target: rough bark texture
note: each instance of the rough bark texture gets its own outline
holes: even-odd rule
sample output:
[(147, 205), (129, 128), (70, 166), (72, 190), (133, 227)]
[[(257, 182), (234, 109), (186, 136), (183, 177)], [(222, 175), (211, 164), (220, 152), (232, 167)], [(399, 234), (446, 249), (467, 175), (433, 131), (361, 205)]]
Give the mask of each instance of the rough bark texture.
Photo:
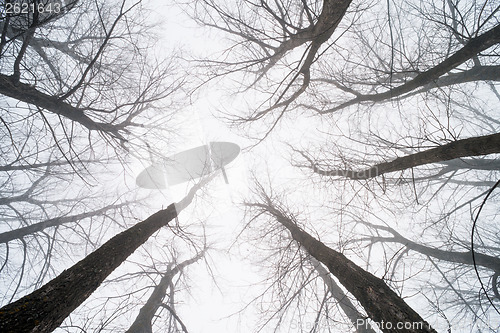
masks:
[(175, 218), (192, 200), (197, 190), (210, 180), (207, 179), (196, 186), (192, 188), (188, 195), (178, 203), (169, 205), (166, 209), (160, 210), (143, 221), (112, 238), (95, 251), (34, 292), (21, 298), (17, 301), (0, 308), (0, 332), (50, 332), (57, 328), (68, 315), (88, 298), (99, 286), (109, 274), (114, 271), (117, 267), (155, 232)]
[(365, 95), (360, 95), (353, 99), (339, 105), (331, 109), (319, 113), (330, 113), (361, 102), (378, 102), (397, 97), (409, 92), (415, 89), (431, 83), (436, 80), (441, 76), (472, 58), (481, 52), (500, 42), (500, 24), (493, 28), (478, 36), (470, 39), (463, 47), (451, 56), (440, 63), (424, 72), (420, 73), (416, 77), (402, 85), (381, 93)]
[(320, 262), (313, 258), (311, 260), (314, 266), (320, 277), (328, 288), (328, 290), (337, 302), (342, 310), (349, 319), (355, 328), (357, 333), (376, 333), (372, 328), (365, 325), (357, 325), (358, 322), (364, 322), (367, 318), (357, 311), (356, 306), (352, 303), (348, 297), (344, 292), (337, 284), (330, 275), (330, 272), (325, 269)]
[[(324, 176), (341, 176), (353, 179), (369, 179), (386, 173), (404, 170), (418, 166), (433, 163), (437, 163), (463, 157), (472, 156), (478, 156), (496, 153), (500, 153), (500, 133), (490, 135), (459, 140), (434, 148), (406, 156), (397, 158), (392, 161), (378, 164), (370, 168), (360, 171), (334, 169), (330, 170), (326, 170), (319, 168), (312, 162), (310, 167), (314, 172)], [(302, 152), (302, 155), (311, 162), (313, 161)]]
[(155, 288), (145, 304), (140, 310), (138, 315), (126, 333), (152, 333), (152, 320), (156, 312), (161, 305), (164, 297), (168, 288), (171, 285), (173, 277), (187, 266), (197, 261), (203, 256), (203, 252), (193, 258), (185, 261), (165, 273), (158, 284)]
[[(277, 209), (268, 200), (267, 204), (247, 204), (251, 206), (258, 207), (270, 214), (291, 233), (293, 239), (299, 243), (310, 255), (325, 265), (332, 274), (336, 276), (339, 281), (359, 302), (373, 321), (380, 323), (383, 332), (408, 332), (412, 333), (423, 332), (436, 332), (431, 326), (400, 297), (386, 285), (383, 280), (364, 270), (348, 259), (342, 254), (328, 247), (297, 226), (292, 220)], [(411, 326), (407, 329), (401, 329), (397, 327), (398, 323), (406, 323)]]

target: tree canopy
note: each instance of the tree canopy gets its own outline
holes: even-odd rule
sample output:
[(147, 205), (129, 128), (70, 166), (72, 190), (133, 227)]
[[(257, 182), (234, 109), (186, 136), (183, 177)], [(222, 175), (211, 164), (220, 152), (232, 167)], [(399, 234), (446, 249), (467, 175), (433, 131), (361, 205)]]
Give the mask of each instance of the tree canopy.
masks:
[[(250, 0), (98, 1), (17, 0), (0, 3), (0, 215), (3, 221), (0, 231), (1, 330), (39, 332), (61, 331), (198, 332), (214, 329), (197, 310), (197, 299), (207, 299), (228, 331), (277, 332), (495, 332), (500, 331), (500, 251), (498, 202), (500, 190), (500, 5), (492, 0), (461, 1)], [(149, 190), (138, 188), (135, 178), (153, 167), (159, 174), (175, 153), (210, 142), (233, 142), (242, 147), (242, 154), (221, 171), (212, 160), (207, 177)], [(215, 300), (219, 297), (233, 302), (228, 310)]]

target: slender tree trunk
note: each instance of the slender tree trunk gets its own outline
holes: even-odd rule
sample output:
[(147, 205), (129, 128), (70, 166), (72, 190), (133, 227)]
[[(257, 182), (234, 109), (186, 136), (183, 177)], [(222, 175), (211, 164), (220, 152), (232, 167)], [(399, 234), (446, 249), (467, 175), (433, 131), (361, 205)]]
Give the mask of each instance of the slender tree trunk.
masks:
[(112, 238), (95, 251), (37, 290), (13, 303), (8, 304), (0, 309), (0, 332), (50, 332), (57, 328), (68, 315), (81, 304), (96, 290), (106, 277), (110, 274), (155, 232), (179, 215), (177, 214), (190, 204), (197, 190), (207, 183), (211, 178), (207, 178), (191, 189), (187, 196), (178, 203), (169, 205), (166, 209), (160, 210), (143, 221)]
[[(273, 206), (271, 200), (266, 196), (267, 204), (254, 203), (246, 205), (260, 208), (270, 214), (291, 233), (293, 239), (299, 243), (308, 253), (326, 266), (329, 270), (340, 282), (361, 304), (371, 319), (377, 323), (383, 332), (407, 332), (411, 333), (436, 332), (433, 328), (381, 279), (364, 270), (348, 259), (342, 254), (328, 247), (300, 228), (290, 219)], [(366, 325), (366, 321), (361, 324)], [(403, 330), (399, 325), (403, 325)]]
[(424, 72), (420, 73), (416, 77), (402, 85), (381, 93), (366, 95), (360, 95), (331, 109), (319, 113), (329, 113), (363, 102), (379, 102), (397, 97), (409, 92), (417, 88), (430, 84), (441, 76), (472, 58), (481, 52), (500, 42), (500, 24), (478, 36), (472, 38), (459, 50), (451, 56), (440, 63)]
[(14, 80), (11, 76), (0, 74), (0, 94), (7, 96), (26, 103), (34, 105), (79, 123), (90, 130), (96, 130), (113, 134), (118, 137), (121, 137), (118, 132), (121, 129), (117, 126), (112, 124), (96, 122), (85, 114), (83, 110), (67, 103), (54, 96), (49, 95), (39, 91), (31, 85)]
[(202, 252), (190, 259), (185, 261), (169, 270), (165, 273), (149, 298), (144, 306), (142, 306), (138, 315), (126, 333), (152, 333), (152, 320), (156, 312), (161, 305), (164, 297), (168, 288), (171, 284), (174, 276), (184, 269), (184, 268), (200, 259), (205, 254)]
[(392, 228), (385, 226), (376, 225), (376, 226), (366, 222), (361, 222), (365, 225), (390, 232), (394, 237), (373, 237), (370, 239), (373, 243), (378, 242), (394, 242), (406, 246), (406, 248), (430, 257), (445, 261), (468, 265), (473, 265), (475, 264), (490, 269), (494, 272), (500, 273), (500, 258), (479, 253), (474, 253), (475, 261), (473, 259), (471, 251), (462, 252), (454, 251), (447, 251), (419, 244), (408, 239), (400, 234)]
[(120, 208), (130, 203), (126, 202), (128, 203), (123, 203), (109, 206), (96, 210), (84, 213), (66, 216), (62, 216), (45, 220), (41, 222), (35, 223), (31, 225), (13, 230), (0, 233), (0, 243), (6, 243), (16, 239), (20, 239), (24, 237), (35, 233), (43, 230), (50, 227), (60, 226), (60, 225), (68, 223), (74, 223), (82, 220), (82, 219), (101, 215), (110, 210)]
[(441, 146), (406, 156), (397, 158), (389, 162), (380, 163), (362, 171), (346, 170), (335, 169), (329, 170), (325, 170), (318, 167), (305, 153), (301, 153), (311, 164), (309, 167), (316, 173), (326, 176), (341, 176), (353, 179), (369, 179), (386, 173), (404, 170), (418, 166), (433, 163), (437, 163), (463, 157), (472, 156), (478, 156), (496, 153), (500, 153), (500, 133), (458, 140)]
[(500, 66), (475, 66), (470, 69), (462, 72), (454, 73), (447, 74), (446, 76), (442, 76), (436, 80), (429, 83), (423, 86), (422, 88), (405, 95), (405, 98), (434, 89), (434, 88), (460, 84), (477, 81), (500, 81)]
[(481, 266), (490, 269), (494, 272), (500, 273), (500, 258), (478, 253), (474, 253), (475, 261), (474, 263), (471, 251), (464, 252), (448, 251), (438, 249), (419, 244), (404, 238), (400, 239), (396, 237), (394, 238), (380, 238), (379, 240), (386, 242), (396, 242), (406, 246), (406, 248), (425, 255), (431, 257), (444, 261), (468, 265), (474, 265)]

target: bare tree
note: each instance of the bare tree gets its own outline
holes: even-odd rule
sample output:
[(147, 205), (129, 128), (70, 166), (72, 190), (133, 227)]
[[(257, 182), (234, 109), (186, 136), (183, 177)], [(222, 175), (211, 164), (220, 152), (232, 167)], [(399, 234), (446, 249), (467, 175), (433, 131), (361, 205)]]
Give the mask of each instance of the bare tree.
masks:
[[(236, 112), (220, 107), (220, 117), (249, 130), (248, 136), (260, 143), (272, 133), (287, 143), (289, 149), (299, 154), (292, 157), (292, 164), (311, 169), (313, 174), (309, 172), (293, 174), (301, 180), (287, 181), (269, 188), (284, 188), (291, 193), (312, 191), (316, 196), (297, 199), (304, 211), (317, 209), (333, 221), (323, 232), (339, 231), (339, 246), (348, 248), (353, 256), (378, 273), (391, 276), (390, 287), (412, 290), (434, 310), (428, 320), (453, 318), (452, 328), (473, 317), (472, 328), (477, 320), (493, 331), (496, 326), (487, 321), (496, 315), (494, 305), (487, 301), (497, 287), (496, 266), (498, 243), (493, 235), (498, 214), (492, 208), (477, 240), (480, 250), (475, 264), (470, 253), (470, 218), (498, 176), (498, 110), (500, 95), (497, 90), (500, 28), (498, 17), (499, 5), (489, 0), (470, 2), (465, 1), (425, 2), (403, 0), (368, 4), (352, 2), (338, 10), (340, 19), (330, 20), (333, 30), (324, 30), (323, 36), (294, 43), (294, 37), (312, 26), (321, 27), (322, 18), (326, 18), (329, 1), (245, 2), (236, 7), (215, 1), (200, 1), (192, 5), (190, 13), (202, 26), (213, 28), (228, 39), (219, 57), (199, 61), (203, 69), (211, 69), (205, 80), (225, 84), (231, 92), (231, 100), (240, 97), (243, 106)], [(358, 237), (368, 229), (361, 223), (373, 217), (396, 233)], [(471, 274), (474, 263), (487, 286), (486, 293), (477, 294), (481, 283)], [(263, 199), (257, 211), (265, 214), (269, 204)], [(427, 277), (429, 271), (443, 279)], [(277, 243), (275, 251), (281, 251), (282, 243)], [(370, 242), (372, 238), (389, 242)], [(284, 300), (282, 310), (289, 304)]]
[(314, 258), (325, 265), (333, 275), (337, 277), (342, 284), (361, 304), (371, 319), (379, 323), (392, 323), (382, 328), (383, 332), (398, 332), (402, 327), (396, 328), (397, 323), (405, 323), (404, 329), (410, 332), (436, 332), (433, 328), (419, 315), (381, 279), (366, 271), (347, 258), (343, 254), (328, 247), (313, 237), (297, 225), (295, 218), (285, 211), (275, 199), (268, 196), (261, 184), (257, 184), (259, 202), (248, 202), (244, 205), (254, 210), (254, 214), (259, 215), (265, 214), (270, 216), (290, 232), (292, 238)]
[[(500, 35), (500, 29), (495, 18), (497, 7), (485, 0), (482, 5), (474, 4), (468, 13), (461, 3), (442, 7), (432, 3), (428, 6), (407, 1), (392, 5), (401, 10), (391, 9), (391, 3), (369, 6), (347, 2), (343, 4), (328, 1), (258, 2), (245, 2), (233, 8), (213, 1), (199, 1), (190, 12), (201, 25), (214, 28), (226, 33), (231, 42), (220, 60), (208, 60), (205, 66), (220, 67), (214, 76), (241, 75), (240, 91), (245, 94), (250, 88), (267, 97), (253, 105), (248, 115), (225, 115), (241, 124), (267, 117), (272, 120), (268, 131), (273, 129), (286, 112), (309, 110), (322, 115), (363, 104), (370, 105), (400, 98), (423, 94), (429, 91), (476, 81), (497, 81), (496, 64), (490, 60), (495, 54)], [(329, 6), (335, 6), (335, 16), (330, 15)], [(477, 12), (478, 21), (473, 21), (472, 12)], [(417, 41), (415, 47), (412, 39), (415, 34)], [(437, 38), (433, 34), (441, 28)], [(436, 38), (442, 44), (436, 46)], [(373, 15), (381, 17), (373, 20)], [(347, 42), (354, 47), (346, 47)], [(302, 52), (290, 52), (296, 49)], [(418, 53), (411, 53), (414, 48)], [(474, 66), (468, 65), (473, 60)]]
[[(145, 52), (153, 41), (148, 30), (152, 24), (147, 21), (146, 8), (141, 7), (141, 1), (132, 2), (122, 1), (115, 3), (101, 1), (87, 2), (70, 1), (56, 13), (46, 18), (40, 16), (36, 10), (35, 14), (13, 13), (4, 9), (5, 19), (2, 24), (0, 83), (0, 93), (28, 105), (27, 117), (36, 117), (47, 125), (60, 142), (77, 128), (102, 134), (123, 144), (129, 139), (125, 137), (133, 128), (144, 128), (146, 123), (133, 121), (143, 113), (149, 113), (165, 105), (163, 101), (177, 89), (179, 85), (172, 76), (168, 63), (152, 63)], [(52, 1), (28, 1), (31, 6), (48, 6)], [(8, 120), (2, 120), (3, 126), (10, 127)]]
[(200, 252), (194, 257), (184, 261), (167, 270), (163, 275), (144, 305), (140, 309), (139, 313), (130, 327), (126, 332), (129, 333), (143, 333), (152, 332), (152, 320), (159, 308), (164, 308), (171, 314), (175, 321), (181, 325), (182, 331), (187, 332), (186, 327), (182, 321), (177, 315), (173, 306), (173, 303), (164, 301), (168, 288), (172, 288), (173, 284), (173, 278), (187, 266), (194, 263), (204, 256), (204, 252)]
[[(320, 332), (322, 321), (330, 323), (340, 314), (342, 328), (371, 332), (370, 327), (358, 327), (357, 322), (391, 322), (382, 331), (394, 333), (396, 322), (410, 324), (410, 332), (434, 332), (426, 320), (454, 321), (483, 323), (492, 331), (499, 328), (487, 321), (495, 316), (499, 276), (497, 224), (498, 212), (489, 206), (470, 245), (470, 223), (481, 201), (498, 177), (499, 132), (498, 107), (500, 103), (498, 49), (500, 43), (499, 6), (493, 0), (430, 2), (403, 0), (369, 3), (346, 0), (238, 1), (198, 0), (183, 5), (197, 22), (230, 38), (219, 58), (198, 61), (204, 77), (189, 77), (209, 87), (215, 79), (233, 97), (241, 98), (250, 108), (240, 113), (222, 110), (221, 115), (256, 132), (259, 144), (272, 133), (283, 136), (290, 150), (302, 156), (291, 163), (313, 173), (295, 168), (297, 179), (269, 185), (271, 189), (282, 188), (296, 198), (304, 191), (306, 197), (284, 204), (258, 183), (257, 197), (245, 203), (256, 221), (266, 215), (273, 239), (268, 250), (276, 256), (265, 323), (275, 320), (280, 325), (301, 315), (314, 317), (310, 332)], [(176, 96), (187, 79), (175, 75), (175, 60), (150, 61), (148, 49), (154, 41), (146, 37), (150, 24), (141, 1), (67, 1), (59, 13), (10, 14), (4, 1), (0, 29), (0, 184), (0, 215), (7, 223), (0, 233), (3, 261), (1, 268), (11, 300), (39, 286), (55, 273), (50, 263), (56, 244), (71, 244), (73, 234), (85, 240), (84, 249), (100, 248), (34, 292), (1, 309), (3, 330), (50, 331), (57, 326), (154, 232), (176, 217), (180, 209), (172, 205), (128, 229), (127, 216), (134, 215), (129, 197), (86, 189), (93, 178), (128, 158), (116, 153), (127, 152), (142, 159), (144, 149), (159, 157), (175, 111)], [(152, 331), (152, 319), (162, 307), (180, 324), (174, 307), (161, 301), (171, 284), (175, 269), (166, 272), (128, 331)], [(116, 224), (123, 232), (100, 246), (104, 233), (87, 231), (83, 223), (93, 226), (101, 222)], [(314, 235), (318, 223), (314, 209), (329, 221)], [(60, 189), (72, 186), (84, 189), (72, 196)], [(30, 0), (30, 4), (48, 6), (56, 1)], [(191, 202), (195, 189), (180, 204), (182, 209)], [(277, 124), (289, 119), (284, 134)], [(128, 304), (114, 308), (116, 315)], [(70, 231), (58, 238), (61, 228)], [(295, 205), (304, 212), (290, 212)], [(498, 196), (489, 198), (496, 205)]]
[(324, 176), (337, 176), (346, 177), (352, 179), (367, 179), (388, 173), (407, 169), (426, 164), (435, 163), (439, 163), (464, 157), (468, 157), (500, 153), (500, 133), (480, 137), (458, 140), (445, 145), (406, 156), (397, 158), (389, 162), (385, 162), (377, 164), (368, 169), (360, 171), (333, 169), (322, 169), (303, 151), (298, 151), (309, 163), (308, 167), (314, 172)]
[[(127, 229), (141, 204), (124, 182), (116, 182), (116, 177), (126, 174), (130, 155), (143, 156), (144, 142), (156, 142), (172, 136), (175, 96), (182, 83), (173, 68), (174, 58), (157, 60), (148, 52), (155, 41), (154, 24), (141, 1), (83, 1), (32, 0), (2, 2), (0, 25), (0, 181), (0, 216), (4, 223), (1, 232), (3, 305), (36, 289), (58, 274), (61, 261), (66, 261), (61, 254), (67, 251), (85, 255), (99, 247), (110, 232), (114, 233)], [(109, 186), (110, 178), (115, 178), (113, 185)]]
[(104, 279), (155, 232), (166, 225), (191, 203), (197, 190), (198, 190), (211, 179), (207, 178), (192, 188), (186, 197), (179, 202), (171, 204), (165, 209), (158, 211), (145, 220), (110, 239), (98, 249), (45, 285), (32, 293), (20, 299), (1, 308), (0, 315), (2, 331), (13, 332), (21, 330), (28, 332), (50, 332), (60, 325), (64, 319), (97, 289)]

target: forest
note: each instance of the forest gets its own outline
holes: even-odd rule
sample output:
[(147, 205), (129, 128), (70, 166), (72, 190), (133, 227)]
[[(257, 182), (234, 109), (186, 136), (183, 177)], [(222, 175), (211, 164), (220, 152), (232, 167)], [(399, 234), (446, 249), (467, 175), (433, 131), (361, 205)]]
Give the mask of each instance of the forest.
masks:
[(500, 332), (500, 3), (492, 0), (90, 0), (2, 0), (0, 10), (0, 332), (125, 332), (129, 333), (316, 332)]

